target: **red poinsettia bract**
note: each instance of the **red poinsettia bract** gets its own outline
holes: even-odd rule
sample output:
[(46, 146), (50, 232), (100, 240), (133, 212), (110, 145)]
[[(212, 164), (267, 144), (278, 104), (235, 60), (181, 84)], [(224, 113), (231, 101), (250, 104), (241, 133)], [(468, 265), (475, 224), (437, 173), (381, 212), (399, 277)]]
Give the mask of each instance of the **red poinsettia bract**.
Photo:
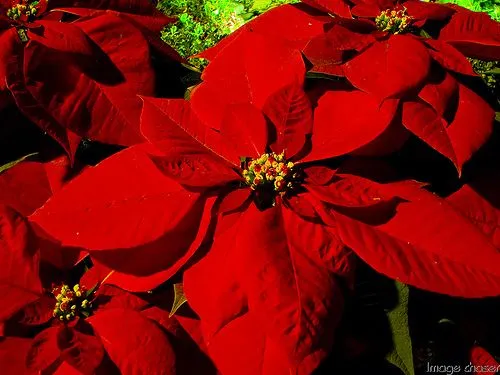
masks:
[[(348, 246), (380, 272), (419, 287), (448, 294), (475, 297), (497, 294), (500, 276), (494, 264), (499, 255), (497, 249), (466, 219), (440, 198), (422, 189), (422, 185), (412, 181), (381, 184), (349, 172), (348, 167), (335, 169), (324, 164), (313, 164), (332, 156), (313, 135), (328, 123), (313, 121), (311, 106), (300, 84), (283, 87), (268, 97), (261, 110), (249, 103), (233, 103), (227, 107), (217, 128), (207, 126), (190, 107), (189, 101), (144, 98), (141, 130), (151, 143), (130, 148), (115, 155), (77, 177), (38, 210), (30, 218), (65, 245), (85, 248), (99, 261), (115, 270), (113, 283), (131, 290), (147, 290), (158, 285), (182, 267), (200, 246), (209, 248), (207, 255), (185, 273), (185, 289), (190, 304), (201, 317), (209, 352), (222, 372), (242, 374), (241, 362), (246, 361), (248, 373), (287, 373), (292, 369), (306, 373), (312, 371), (330, 350), (334, 330), (342, 311), (342, 296), (335, 275), (350, 275), (352, 267)], [(233, 345), (238, 336), (242, 347)]]
[[(393, 1), (366, 2), (356, 1), (352, 10), (355, 20), (344, 12), (335, 10), (341, 4), (351, 7), (352, 3), (340, 1), (307, 1), (318, 9), (302, 5), (298, 6), (286, 5), (265, 13), (243, 27), (221, 43), (201, 54), (212, 61), (203, 79), (211, 80), (214, 72), (221, 72), (228, 64), (231, 56), (237, 55), (242, 59), (241, 49), (254, 34), (280, 40), (288, 45), (301, 50), (312, 65), (311, 73), (345, 78), (345, 86), (332, 90), (327, 90), (319, 102), (318, 115), (331, 120), (332, 127), (317, 137), (327, 144), (336, 142), (338, 132), (355, 141), (362, 128), (374, 135), (373, 141), (357, 153), (367, 155), (390, 153), (401, 146), (411, 132), (450, 160), (460, 173), (464, 164), (485, 143), (492, 131), (494, 112), (488, 103), (464, 83), (463, 76), (476, 76), (466, 56), (490, 60), (498, 59), (500, 48), (500, 24), (481, 14), (437, 4), (411, 1), (398, 5)], [(326, 11), (341, 16), (331, 18)], [(291, 20), (280, 28), (284, 20)], [(272, 62), (273, 56), (267, 57)]]
[[(178, 58), (177, 54), (159, 39), (159, 31), (171, 20), (156, 12), (153, 4), (147, 0), (125, 1), (55, 1), (1, 0), (0, 5), (0, 89), (2, 100), (1, 109), (12, 102), (34, 123), (56, 140), (70, 156), (74, 155), (81, 136), (113, 144), (128, 145), (144, 141), (138, 130), (141, 103), (136, 94), (155, 95), (156, 75), (152, 66), (152, 54), (158, 52), (170, 58)], [(14, 122), (2, 126), (17, 126)]]
[[(196, 335), (196, 322), (188, 318), (169, 318), (168, 312), (140, 297), (108, 284), (90, 269), (77, 284), (60, 284), (60, 279), (52, 272), (48, 274), (42, 272), (41, 255), (37, 240), (25, 219), (12, 209), (2, 206), (0, 213), (1, 228), (0, 257), (2, 261), (2, 273), (0, 279), (1, 300), (0, 319), (2, 329), (0, 340), (0, 366), (6, 373), (89, 374), (135, 373), (166, 374), (179, 374), (197, 371), (196, 366), (204, 364), (206, 372), (211, 374), (211, 366), (204, 361), (201, 353), (194, 343), (189, 344), (189, 333)], [(188, 350), (191, 360), (194, 355), (197, 361), (189, 366), (184, 350)], [(58, 283), (57, 287), (47, 288), (49, 280)], [(168, 337), (169, 333), (175, 337), (175, 346)], [(89, 281), (92, 285), (84, 286)]]

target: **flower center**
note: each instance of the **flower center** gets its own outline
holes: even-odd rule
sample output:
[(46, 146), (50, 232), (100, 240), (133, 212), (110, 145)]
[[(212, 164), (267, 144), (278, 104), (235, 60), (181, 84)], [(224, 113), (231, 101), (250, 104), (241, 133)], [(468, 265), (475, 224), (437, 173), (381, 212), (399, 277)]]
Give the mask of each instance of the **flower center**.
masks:
[(53, 289), (52, 293), (57, 301), (52, 315), (62, 321), (70, 321), (78, 316), (89, 317), (92, 308), (91, 303), (88, 299), (91, 293), (84, 287), (77, 284), (71, 289), (67, 284)]
[(390, 9), (384, 11), (375, 19), (376, 25), (380, 31), (389, 32), (393, 34), (401, 34), (410, 31), (411, 26), (413, 18), (406, 13), (406, 9), (400, 10), (388, 10)]
[(293, 162), (286, 162), (284, 152), (280, 154), (272, 153), (264, 153), (257, 159), (249, 160), (243, 159), (243, 177), (252, 190), (270, 190), (282, 195), (294, 187), (298, 176)]
[(37, 15), (39, 11), (40, 5), (40, 1), (18, 0), (13, 0), (11, 8), (7, 10), (7, 17), (13, 20), (17, 21), (21, 21), (28, 22), (33, 20)]

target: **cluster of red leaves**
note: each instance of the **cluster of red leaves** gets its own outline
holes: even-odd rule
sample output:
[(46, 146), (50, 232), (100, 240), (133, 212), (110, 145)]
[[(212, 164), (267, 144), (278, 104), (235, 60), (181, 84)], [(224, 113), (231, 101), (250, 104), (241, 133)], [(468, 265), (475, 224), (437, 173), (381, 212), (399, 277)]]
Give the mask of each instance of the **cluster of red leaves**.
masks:
[[(40, 0), (37, 15), (30, 18), (14, 20), (7, 17), (8, 8), (23, 1), (1, 0), (0, 8), (0, 110), (16, 105), (26, 117), (57, 141), (72, 158), (81, 138), (89, 138), (103, 142), (128, 146), (144, 141), (138, 130), (141, 103), (136, 94), (155, 95), (156, 75), (152, 65), (152, 54), (158, 54), (164, 59), (177, 59), (178, 55), (157, 37), (161, 29), (172, 20), (158, 13), (152, 3), (142, 0), (112, 0), (100, 1)], [(16, 127), (16, 123), (6, 122), (1, 127)]]
[[(3, 34), (9, 63), (3, 66), (8, 92), (25, 115), (55, 137), (73, 157), (72, 137), (88, 137), (113, 144), (134, 145), (91, 167), (79, 168), (64, 157), (47, 163), (23, 162), (0, 176), (1, 202), (12, 207), (0, 211), (0, 256), (3, 265), (0, 277), (0, 366), (11, 360), (12, 372), (68, 373), (211, 373), (211, 367), (193, 371), (194, 360), (181, 365), (188, 348), (202, 357), (205, 351), (222, 374), (310, 374), (331, 353), (346, 294), (354, 282), (357, 256), (384, 275), (422, 289), (455, 296), (474, 298), (500, 295), (500, 204), (489, 196), (500, 181), (484, 164), (468, 177), (467, 183), (446, 198), (434, 193), (428, 184), (409, 179), (392, 170), (369, 170), (374, 157), (398, 151), (413, 134), (452, 162), (460, 175), (463, 166), (492, 136), (494, 111), (465, 76), (475, 76), (466, 56), (497, 60), (500, 53), (499, 24), (464, 9), (414, 1), (309, 1), (308, 5), (282, 6), (262, 15), (201, 55), (211, 61), (189, 100), (154, 98), (154, 74), (147, 51), (159, 47), (153, 35), (159, 23), (151, 8), (138, 1), (89, 1), (96, 7), (58, 4), (38, 20), (6, 29)], [(50, 283), (62, 281), (83, 256), (90, 257), (96, 266), (83, 275), (82, 282), (97, 286), (93, 315), (63, 324), (52, 319), (53, 299), (44, 292)], [(252, 189), (245, 181), (246, 161), (282, 151), (297, 173), (299, 183), (283, 195)], [(164, 285), (181, 275), (188, 303), (200, 319), (168, 318)], [(381, 11), (403, 5), (413, 20), (414, 32), (395, 35), (377, 30), (375, 19)], [(54, 81), (49, 71), (68, 72), (68, 78)], [(96, 52), (114, 67), (95, 66)], [(108, 83), (117, 67), (123, 81)], [(20, 28), (30, 37), (27, 43), (17, 40)], [(52, 273), (41, 272), (48, 263)]]

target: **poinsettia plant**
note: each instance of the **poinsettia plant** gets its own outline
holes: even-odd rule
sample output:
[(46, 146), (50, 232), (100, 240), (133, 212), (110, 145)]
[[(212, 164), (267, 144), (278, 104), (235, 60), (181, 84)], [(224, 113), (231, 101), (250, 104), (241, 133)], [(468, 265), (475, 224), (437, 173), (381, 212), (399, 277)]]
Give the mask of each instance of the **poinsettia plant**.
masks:
[[(360, 138), (353, 139), (338, 131), (335, 145), (322, 139), (332, 126), (330, 119), (320, 115), (303, 87), (306, 70), (300, 52), (289, 45), (255, 36), (254, 43), (239, 47), (243, 64), (234, 66), (228, 78), (217, 74), (217, 56), (205, 72), (204, 83), (195, 89), (190, 100), (143, 98), (141, 132), (149, 141), (116, 154), (74, 179), (31, 216), (31, 220), (66, 246), (86, 249), (96, 261), (112, 269), (109, 281), (127, 290), (142, 291), (153, 289), (184, 268), (184, 288), (190, 305), (200, 317), (211, 357), (223, 373), (267, 373), (312, 372), (331, 350), (335, 329), (341, 316), (343, 296), (336, 277), (350, 279), (354, 273), (352, 250), (379, 272), (424, 289), (458, 296), (477, 297), (497, 295), (499, 289), (498, 250), (476, 226), (453, 207), (415, 181), (378, 182), (361, 172), (358, 159), (335, 158), (361, 149), (372, 135), (359, 129)], [(264, 70), (258, 62), (270, 56), (277, 69)], [(345, 111), (340, 105), (331, 110)], [(242, 370), (241, 361), (249, 364)]]
[[(228, 59), (244, 44), (248, 34), (259, 34), (281, 39), (301, 50), (312, 65), (309, 74), (341, 80), (345, 85), (341, 89), (326, 90), (319, 102), (319, 115), (331, 119), (334, 124), (342, 124), (345, 136), (358, 137), (360, 127), (378, 136), (359, 152), (365, 155), (378, 155), (388, 153), (400, 148), (411, 132), (451, 161), (460, 173), (464, 164), (491, 136), (495, 112), (486, 98), (482, 98), (468, 83), (466, 77), (477, 77), (467, 57), (479, 58), (483, 60), (498, 60), (500, 51), (500, 23), (494, 21), (485, 14), (472, 12), (463, 8), (411, 0), (403, 2), (388, 1), (360, 2), (338, 1), (305, 1), (312, 6), (284, 6), (271, 11), (246, 25), (218, 45), (200, 55), (212, 61), (213, 70), (228, 63)], [(332, 124), (331, 133), (321, 135), (325, 142), (333, 142), (337, 129)], [(333, 109), (336, 102), (345, 112)]]
[[(154, 72), (152, 58), (157, 55), (164, 63), (174, 60), (180, 61), (179, 55), (160, 40), (159, 34), (162, 27), (173, 20), (154, 10), (154, 5), (147, 0), (125, 1), (59, 1), (3, 0), (0, 4), (0, 40), (1, 52), (0, 75), (1, 109), (14, 103), (27, 118), (56, 140), (72, 159), (82, 136), (112, 144), (128, 145), (142, 142), (138, 127), (141, 104), (136, 94), (151, 95), (156, 94), (159, 74)], [(4, 123), (2, 127), (15, 127), (16, 123)]]
[[(109, 271), (97, 266), (87, 271), (81, 267), (88, 264), (88, 257), (79, 260), (75, 266), (66, 271), (47, 267), (43, 259), (44, 243), (39, 241), (28, 223), (20, 214), (3, 205), (0, 211), (1, 231), (0, 256), (3, 265), (0, 282), (2, 309), (0, 315), (0, 365), (5, 373), (90, 374), (132, 373), (143, 372), (158, 374), (193, 373), (203, 368), (204, 373), (213, 373), (212, 367), (190, 337), (199, 338), (197, 323), (192, 318), (170, 317), (165, 302), (157, 303), (162, 300), (172, 301), (168, 294), (162, 293), (163, 297), (131, 294), (106, 282)], [(169, 339), (170, 334), (176, 341)]]

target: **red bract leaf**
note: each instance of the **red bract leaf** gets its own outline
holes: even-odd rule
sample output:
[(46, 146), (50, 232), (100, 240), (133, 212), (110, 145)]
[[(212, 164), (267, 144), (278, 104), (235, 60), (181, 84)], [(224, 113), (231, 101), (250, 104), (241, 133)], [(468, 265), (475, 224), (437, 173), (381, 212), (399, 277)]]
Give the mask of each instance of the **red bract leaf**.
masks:
[(52, 196), (54, 192), (60, 189), (67, 181), (79, 168), (75, 167), (71, 171), (71, 165), (68, 157), (61, 157), (48, 162), (26, 162), (20, 163), (4, 172), (0, 174), (0, 203), (6, 204), (15, 209), (22, 214), (26, 216), (32, 214), (36, 209), (40, 207)]
[[(459, 85), (458, 109), (453, 120), (449, 125), (428, 106), (417, 102), (404, 102), (403, 107), (403, 125), (436, 150), (451, 160), (460, 174), (463, 165), (488, 139), (492, 131), (494, 113), (487, 103), (476, 94), (463, 85)], [(469, 126), (473, 120), (476, 126)]]
[(80, 28), (73, 24), (58, 22), (39, 20), (38, 19), (37, 24), (43, 27), (40, 29), (28, 30), (28, 38), (47, 47), (61, 52), (74, 53), (80, 55), (80, 57), (93, 55), (93, 50), (92, 45), (87, 36)]
[(28, 351), (31, 347), (32, 339), (19, 338), (15, 337), (8, 337), (0, 339), (0, 367), (5, 374), (26, 374), (27, 370), (26, 365), (26, 359)]
[[(214, 246), (218, 254), (210, 252), (201, 262), (185, 274), (186, 297), (205, 323), (209, 339), (220, 330), (219, 336), (232, 324), (237, 324), (235, 318), (244, 312), (247, 296), (250, 313), (257, 318), (268, 338), (270, 345), (280, 348), (282, 359), (287, 358), (286, 362), (274, 361), (285, 368), (294, 369), (307, 362), (307, 358), (317, 351), (325, 353), (330, 349), (332, 337), (342, 309), (342, 296), (328, 267), (328, 259), (333, 250), (330, 242), (316, 232), (315, 242), (304, 247), (303, 241), (307, 237), (302, 220), (291, 211), (277, 207), (260, 212), (254, 205), (250, 205), (238, 220), (234, 227), (215, 239)], [(209, 276), (208, 271), (213, 268), (224, 271), (218, 282), (207, 285), (213, 274)], [(257, 245), (248, 238), (258, 232), (261, 239)], [(206, 293), (216, 297), (210, 304)], [(225, 266), (219, 262), (229, 262), (230, 266)], [(253, 350), (247, 356), (256, 355)], [(214, 337), (208, 341), (213, 342)]]
[[(0, 91), (3, 91), (7, 89), (6, 82), (7, 67), (7, 63), (10, 57), (14, 54), (15, 46), (19, 44), (18, 35), (15, 28), (11, 28), (5, 31), (0, 31)], [(2, 109), (2, 105), (0, 102), (0, 109)]]
[(495, 21), (486, 13), (463, 11), (456, 12), (444, 28), (440, 31), (439, 40), (445, 41), (451, 44), (467, 56), (484, 60), (500, 60), (500, 23)]
[(0, 175), (0, 203), (11, 206), (24, 215), (29, 215), (34, 212), (37, 208), (41, 207), (52, 194), (45, 167), (43, 163), (31, 162), (23, 162), (8, 170)]
[[(25, 56), (26, 69), (25, 74), (30, 79), (25, 89), (48, 111), (61, 126), (69, 128), (77, 134), (108, 143), (129, 145), (143, 141), (138, 129), (141, 106), (141, 102), (135, 94), (150, 95), (154, 92), (154, 76), (150, 63), (149, 48), (141, 33), (134, 27), (115, 16), (108, 14), (76, 23), (101, 49), (88, 59), (77, 62), (69, 55), (61, 55), (32, 42), (27, 48)], [(116, 48), (118, 41), (109, 37), (109, 31), (116, 29), (120, 29), (119, 49)], [(122, 58), (132, 46), (135, 51), (126, 58)], [(56, 73), (64, 76), (64, 80), (53, 80)], [(37, 118), (30, 118), (36, 122)]]
[(19, 214), (8, 207), (2, 206), (0, 209), (0, 263), (2, 266), (2, 271), (0, 274), (0, 323), (27, 304), (34, 301), (39, 298), (42, 292), (42, 287), (39, 278), (39, 267), (40, 253), (33, 233), (26, 220)]
[(442, 4), (433, 3), (429, 2), (424, 2), (412, 0), (408, 1), (404, 1), (404, 8), (406, 8), (408, 15), (409, 15), (416, 20), (421, 20), (425, 21), (430, 20), (434, 20), (438, 21), (445, 20), (450, 17), (455, 13), (455, 10)]
[[(132, 375), (141, 373), (155, 375), (166, 375), (175, 374), (175, 355), (167, 337), (154, 323), (137, 312), (123, 309), (111, 309), (95, 315), (87, 319), (102, 342), (109, 356), (118, 367), (122, 374)], [(126, 331), (122, 328), (126, 326)]]
[(227, 47), (234, 43), (241, 43), (236, 39), (249, 32), (254, 32), (274, 38), (284, 39), (287, 43), (295, 48), (300, 49), (304, 48), (309, 40), (318, 35), (323, 34), (324, 30), (324, 25), (332, 21), (331, 17), (301, 4), (296, 4), (292, 5), (284, 5), (276, 7), (253, 19), (228, 36), (223, 39), (213, 47), (206, 50), (197, 56), (205, 58), (211, 61)]
[(238, 276), (240, 269), (239, 254), (235, 247), (235, 239), (239, 232), (240, 228), (237, 220), (234, 224), (233, 219), (239, 219), (240, 213), (219, 217), (219, 227), (231, 221), (228, 228), (221, 234), (216, 234), (215, 241), (207, 255), (192, 267), (185, 271), (183, 279), (184, 283), (184, 291), (190, 305), (202, 319), (202, 327), (206, 339), (209, 343), (213, 335), (238, 316), (242, 314), (247, 308), (247, 301)]
[(427, 290), (450, 295), (474, 298), (498, 295), (500, 288), (500, 272), (497, 266), (500, 259), (500, 253), (480, 231), (449, 204), (436, 196), (423, 190), (407, 185), (403, 188), (387, 187), (406, 201), (399, 204), (395, 216), (384, 225), (373, 226), (334, 212), (335, 219), (334, 224), (343, 242), (357, 253), (362, 259), (379, 272), (408, 284)]
[(285, 88), (272, 95), (264, 105), (263, 112), (271, 121), (275, 127), (276, 133), (276, 140), (271, 146), (274, 152), (279, 153), (284, 151), (288, 159), (292, 158), (302, 150), (306, 141), (306, 136), (310, 134), (312, 130), (313, 120), (312, 106), (306, 94), (300, 86), (294, 85)]
[(221, 186), (233, 181), (239, 180), (240, 176), (233, 170), (229, 168), (218, 159), (213, 158), (209, 153), (192, 153), (184, 152), (184, 156), (180, 151), (175, 150), (173, 155), (167, 155), (156, 157), (152, 157), (153, 161), (160, 170), (167, 176), (182, 185), (188, 187), (206, 188), (216, 186)]
[(220, 128), (220, 133), (226, 144), (227, 149), (230, 150), (232, 156), (231, 161), (239, 161), (241, 157), (247, 157), (258, 158), (265, 150), (268, 142), (268, 130), (266, 120), (260, 111), (253, 105), (246, 103), (241, 103), (228, 106)]
[(141, 118), (141, 131), (150, 142), (156, 142), (157, 146), (168, 153), (181, 155), (184, 154), (198, 154), (206, 157), (214, 162), (219, 164), (222, 169), (229, 170), (231, 165), (235, 166), (239, 166), (239, 160), (233, 160), (224, 152), (229, 148), (224, 144), (224, 140), (220, 134), (202, 123), (191, 108), (190, 102), (179, 99), (168, 99), (143, 98), (144, 103)]
[(60, 350), (57, 343), (57, 338), (60, 328), (61, 327), (49, 327), (37, 335), (33, 340), (30, 348), (27, 354), (26, 361), (26, 367), (31, 370), (43, 372), (57, 360), (60, 358)]
[(198, 194), (186, 191), (178, 184), (164, 176), (151, 161), (146, 153), (154, 153), (154, 148), (147, 144), (128, 149), (112, 156), (76, 178), (32, 215), (31, 219), (45, 230), (48, 234), (61, 241), (63, 245), (79, 247), (91, 250), (94, 257), (105, 264), (121, 272), (146, 276), (173, 267), (189, 248), (196, 236), (205, 204)]
[[(361, 91), (327, 91), (320, 99), (314, 113), (314, 123), (312, 139), (312, 152), (305, 157), (304, 161), (320, 160), (350, 153), (371, 142), (384, 132), (390, 124), (396, 112), (398, 104), (398, 100), (386, 100), (381, 106), (376, 98)], [(359, 103), (364, 103), (361, 107)]]
[(103, 10), (112, 10), (129, 13), (150, 15), (155, 13), (156, 11), (154, 4), (147, 0), (53, 0), (49, 2), (52, 9), (66, 6), (96, 9)]
[(500, 249), (500, 211), (497, 192), (500, 185), (500, 179), (497, 172), (486, 170), (478, 178), (474, 178), (469, 184), (464, 186), (446, 199), (448, 203), (455, 207), (462, 215), (476, 225), (481, 232), (490, 239), (491, 243), (498, 249)]
[(249, 312), (231, 322), (209, 342), (209, 353), (221, 373), (231, 375), (261, 375), (268, 374), (279, 375), (298, 374), (303, 375), (312, 373), (326, 355), (320, 348), (296, 365), (290, 365), (286, 355), (281, 347), (267, 337), (265, 329), (261, 325), (259, 320)]
[(423, 44), (416, 37), (401, 35), (393, 35), (388, 40), (375, 43), (361, 54), (344, 64), (344, 70), (347, 78), (353, 85), (361, 90), (374, 95), (381, 99), (392, 97), (400, 97), (420, 86), (428, 76), (431, 62), (429, 54)]
[[(126, 291), (113, 285), (106, 284), (99, 287), (96, 293), (96, 298), (93, 302), (94, 312), (96, 313), (106, 309), (120, 308), (130, 310), (140, 311), (148, 305), (148, 302), (136, 295)], [(93, 287), (93, 285), (88, 285), (88, 287)]]
[[(15, 50), (8, 61), (6, 79), (7, 86), (14, 99), (17, 106), (22, 113), (58, 142), (72, 160), (81, 139), (74, 133), (64, 128), (48, 113), (44, 107), (33, 95), (28, 89), (25, 74), (27, 62), (34, 49), (50, 50), (44, 46), (35, 42), (29, 43), (26, 47), (20, 42), (15, 46)], [(60, 71), (58, 71), (54, 76), (60, 75)], [(52, 52), (53, 56), (58, 53)], [(47, 67), (44, 63), (40, 65)], [(63, 83), (60, 79), (59, 83)]]
[(328, 13), (331, 13), (338, 16), (348, 18), (352, 18), (351, 12), (348, 5), (346, 1), (340, 0), (330, 1), (332, 0), (303, 0), (304, 3), (317, 8)]
[(53, 311), (55, 304), (55, 299), (51, 296), (44, 294), (39, 298), (32, 302), (26, 305), (17, 313), (9, 320), (25, 325), (32, 326), (41, 325), (47, 322), (53, 318)]
[(479, 346), (473, 346), (470, 352), (470, 358), (472, 366), (474, 370), (474, 375), (486, 375), (497, 372), (500, 368), (500, 364), (496, 360), (490, 353), (483, 348)]
[(279, 39), (268, 37), (249, 31), (223, 49), (204, 71), (202, 77), (205, 83), (199, 86), (191, 95), (190, 99), (193, 109), (206, 124), (215, 129), (219, 129), (227, 104), (250, 103), (261, 109), (271, 95), (283, 88), (296, 84), (301, 86), (305, 77), (305, 66), (300, 51), (289, 47), (286, 43)]
[(393, 196), (383, 191), (378, 184), (372, 181), (355, 175), (337, 174), (338, 179), (325, 186), (316, 186), (308, 185), (304, 187), (319, 200), (339, 206), (352, 207), (364, 207), (378, 204), (383, 201), (387, 201), (393, 198)]
[(444, 117), (447, 112), (458, 102), (459, 84), (450, 73), (445, 73), (443, 78), (436, 82), (430, 82), (425, 85), (419, 93), (418, 96), (433, 107), (436, 112), (439, 116)]
[(74, 327), (65, 326), (60, 328), (57, 337), (57, 344), (61, 352), (60, 355), (62, 359), (83, 374), (92, 374), (102, 361), (104, 356), (104, 350), (103, 345), (98, 338), (92, 334), (92, 329), (84, 321), (78, 321)]
[(225, 196), (222, 199), (218, 209), (218, 212), (222, 214), (230, 213), (237, 210), (241, 209), (244, 204), (250, 200), (251, 196), (251, 190), (247, 188), (232, 190)]
[(452, 71), (467, 75), (478, 76), (474, 71), (470, 62), (463, 54), (450, 44), (439, 40), (429, 39), (424, 39), (424, 42), (432, 48), (427, 49), (432, 58), (445, 68)]
[(311, 166), (304, 169), (305, 174), (305, 183), (312, 185), (325, 185), (329, 183), (334, 177), (337, 170), (326, 167), (320, 166)]

